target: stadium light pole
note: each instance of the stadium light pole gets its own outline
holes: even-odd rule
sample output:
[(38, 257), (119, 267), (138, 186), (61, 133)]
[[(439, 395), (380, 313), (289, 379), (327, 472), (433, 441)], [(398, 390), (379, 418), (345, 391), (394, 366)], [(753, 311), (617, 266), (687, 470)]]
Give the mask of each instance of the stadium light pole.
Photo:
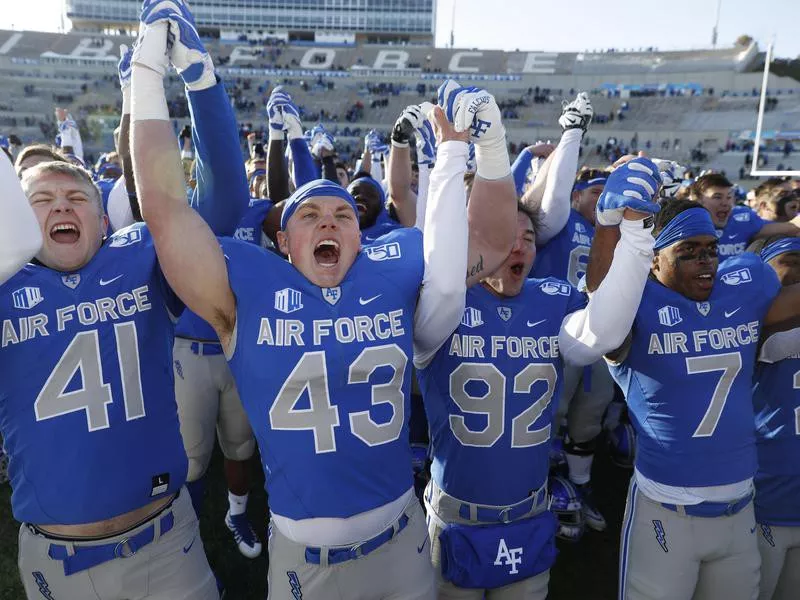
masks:
[(712, 48), (716, 49), (717, 45), (718, 35), (718, 29), (721, 11), (722, 0), (718, 0), (717, 7), (715, 23), (712, 32)]

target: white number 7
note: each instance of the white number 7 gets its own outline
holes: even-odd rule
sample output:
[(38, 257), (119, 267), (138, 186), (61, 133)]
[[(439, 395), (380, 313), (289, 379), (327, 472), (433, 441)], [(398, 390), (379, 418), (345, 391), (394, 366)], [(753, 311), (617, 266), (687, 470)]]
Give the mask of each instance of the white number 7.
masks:
[(734, 381), (742, 366), (741, 355), (737, 352), (715, 355), (686, 358), (687, 374), (698, 374), (716, 371), (722, 371), (723, 373), (715, 388), (711, 401), (704, 416), (692, 437), (708, 437), (713, 435), (721, 416)]

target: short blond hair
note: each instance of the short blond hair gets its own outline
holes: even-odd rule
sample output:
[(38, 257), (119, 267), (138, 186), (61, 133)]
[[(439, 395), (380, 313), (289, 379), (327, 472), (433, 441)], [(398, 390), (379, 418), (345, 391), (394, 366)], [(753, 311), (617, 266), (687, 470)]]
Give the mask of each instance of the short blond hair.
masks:
[(101, 215), (104, 214), (101, 192), (94, 182), (90, 173), (84, 168), (65, 161), (50, 161), (38, 164), (24, 171), (21, 178), (21, 183), (26, 196), (29, 194), (29, 190), (34, 180), (50, 174), (65, 175), (71, 177), (77, 182), (83, 184), (91, 190), (90, 195), (97, 205)]

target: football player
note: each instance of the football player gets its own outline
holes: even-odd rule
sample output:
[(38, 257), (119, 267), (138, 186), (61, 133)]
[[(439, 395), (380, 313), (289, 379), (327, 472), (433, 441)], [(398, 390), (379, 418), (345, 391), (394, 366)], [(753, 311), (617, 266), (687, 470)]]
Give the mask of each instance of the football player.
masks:
[[(800, 286), (781, 287), (774, 270), (750, 253), (718, 263), (716, 227), (708, 210), (691, 201), (673, 200), (663, 205), (656, 221), (655, 259), (627, 342), (610, 356), (612, 374), (625, 395), (637, 437), (635, 463), (622, 530), (619, 597), (626, 599), (685, 598), (752, 600), (758, 593), (760, 561), (753, 508), (753, 480), (757, 465), (753, 417), (752, 382), (761, 327), (779, 327), (800, 315)], [(614, 245), (614, 234), (603, 228), (595, 234), (604, 238), (594, 246), (587, 280), (590, 291), (601, 281)]]
[(1, 206), (4, 217), (0, 222), (0, 281), (0, 285), (12, 276), (40, 250), (42, 243), (42, 234), (34, 213), (19, 183), (18, 179), (9, 159), (4, 153), (0, 153), (0, 188), (2, 192)]
[(697, 178), (690, 188), (690, 199), (698, 203), (709, 211), (719, 238), (718, 252), (721, 259), (742, 254), (753, 239), (773, 236), (792, 237), (800, 235), (800, 215), (784, 222), (771, 222), (763, 219), (749, 207), (734, 204), (733, 186), (724, 175), (716, 173), (708, 173)]
[(181, 441), (170, 368), (174, 321), (182, 306), (164, 282), (147, 227), (134, 225), (103, 241), (106, 224), (99, 193), (87, 171), (65, 162), (48, 162), (28, 169), (21, 180), (38, 220), (44, 241), (36, 259), (0, 288), (0, 315), (4, 323), (0, 365), (0, 421), (5, 447), (9, 455), (13, 515), (20, 521), (19, 570), (28, 599), (45, 594), (65, 598), (218, 598), (217, 589), (200, 541), (197, 519), (184, 486), (188, 461)]
[[(139, 51), (143, 61), (133, 63), (133, 145), (137, 187), (146, 221), (151, 224), (167, 278), (192, 310), (216, 329), (261, 450), (272, 514), (269, 547), (269, 592), (271, 598), (328, 598), (332, 586), (349, 599), (384, 597), (435, 598), (434, 581), (429, 559), (416, 550), (428, 540), (421, 508), (413, 496), (407, 426), (410, 357), (424, 364), (455, 327), (464, 309), (465, 271), (473, 278), (499, 266), (513, 243), (514, 198), (504, 132), (495, 100), (484, 91), (450, 86), (452, 127), (439, 109), (435, 114), (446, 145), (438, 182), (432, 182), (425, 237), (417, 229), (400, 229), (361, 250), (356, 203), (348, 192), (329, 180), (313, 181), (297, 189), (284, 205), (278, 242), (289, 263), (248, 243), (218, 239), (181, 201), (182, 176), (164, 98), (162, 51), (147, 40), (168, 28), (180, 38), (183, 17), (175, 14), (145, 24)], [(472, 254), (468, 259), (467, 209), (463, 193), (453, 194), (453, 177), (447, 167), (466, 159), (465, 131), (473, 124), (472, 135), (480, 137), (477, 178), (469, 211), (480, 224), (474, 230)]]
[[(603, 414), (613, 398), (613, 384), (604, 361), (600, 360), (587, 367), (564, 365), (563, 393), (560, 397), (559, 415), (566, 415), (567, 431), (564, 447), (570, 481), (575, 485), (581, 497), (583, 518), (588, 526), (598, 531), (606, 529), (606, 521), (595, 503), (591, 489), (591, 473), (597, 438), (601, 431)], [(555, 222), (558, 227), (545, 228), (537, 240), (539, 246), (532, 275), (538, 278), (555, 277), (577, 287), (585, 272), (595, 228), (596, 205), (608, 177), (608, 172), (595, 169), (584, 169), (574, 178), (570, 198), (565, 198), (571, 191), (560, 192), (553, 206), (571, 207), (565, 217)], [(572, 165), (573, 178), (578, 161), (577, 150), (582, 136), (591, 122), (593, 110), (586, 94), (579, 94), (575, 101), (565, 106), (559, 122), (564, 132), (562, 139), (576, 140)]]
[[(755, 517), (758, 524), (758, 545), (761, 556), (761, 576), (759, 600), (788, 600), (796, 595), (800, 585), (800, 507), (797, 500), (800, 495), (800, 422), (800, 329), (774, 333), (764, 341), (759, 352), (753, 396), (756, 414), (756, 444), (758, 452), (758, 470), (755, 477)], [(760, 251), (761, 259), (774, 268), (783, 287), (800, 283), (800, 238), (768, 238)]]
[[(606, 187), (638, 209), (635, 213), (620, 202), (614, 209), (627, 220), (617, 224), (622, 236), (609, 275), (586, 306), (586, 296), (558, 279), (527, 279), (535, 258), (535, 216), (519, 205), (517, 238), (513, 250), (501, 267), (467, 292), (466, 309), (460, 325), (428, 366), (420, 371), (420, 383), (431, 427), (432, 479), (426, 490), (432, 562), (436, 569), (440, 599), (545, 599), (548, 591), (549, 569), (555, 558), (556, 519), (548, 509), (547, 481), (553, 417), (563, 383), (563, 360), (582, 366), (595, 362), (626, 338), (647, 279), (652, 256), (652, 218), (642, 221), (658, 208), (653, 201), (660, 182), (656, 166), (641, 158), (635, 164), (651, 168), (648, 176), (626, 164), (614, 174)], [(624, 194), (639, 193), (639, 199)]]

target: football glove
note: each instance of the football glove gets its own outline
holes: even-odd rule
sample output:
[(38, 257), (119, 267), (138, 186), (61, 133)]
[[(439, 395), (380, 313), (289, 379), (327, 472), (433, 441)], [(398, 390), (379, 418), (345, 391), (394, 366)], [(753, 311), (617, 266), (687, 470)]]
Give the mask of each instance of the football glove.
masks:
[(407, 147), (413, 134), (421, 128), (423, 123), (427, 120), (427, 114), (433, 106), (429, 103), (425, 102), (419, 105), (410, 105), (404, 109), (392, 128), (391, 139), (392, 145), (400, 147)]
[(627, 162), (613, 171), (607, 181), (596, 207), (596, 215), (597, 223), (604, 226), (618, 226), (623, 219), (623, 215), (626, 208), (655, 215), (660, 209), (655, 200), (657, 196), (661, 180), (657, 166), (649, 159), (640, 157)]
[(584, 92), (579, 92), (574, 101), (567, 103), (565, 100), (562, 104), (562, 113), (558, 120), (558, 122), (564, 132), (569, 129), (580, 129), (585, 132), (592, 120), (593, 116), (593, 108), (588, 95)]
[(675, 161), (660, 159), (653, 159), (653, 163), (658, 167), (662, 182), (660, 197), (665, 198), (673, 198), (681, 188), (685, 175), (686, 169)]
[(469, 129), (470, 141), (478, 146), (489, 145), (505, 138), (505, 129), (502, 123), (501, 114), (494, 97), (486, 90), (476, 87), (464, 87), (452, 80), (446, 80), (440, 87), (438, 91), (438, 104), (445, 112), (447, 118), (453, 125), (457, 132), (463, 132)]
[(130, 87), (132, 70), (131, 63), (133, 53), (133, 49), (124, 44), (120, 44), (119, 48), (120, 54), (120, 59), (118, 65), (118, 74), (120, 86), (123, 91)]

